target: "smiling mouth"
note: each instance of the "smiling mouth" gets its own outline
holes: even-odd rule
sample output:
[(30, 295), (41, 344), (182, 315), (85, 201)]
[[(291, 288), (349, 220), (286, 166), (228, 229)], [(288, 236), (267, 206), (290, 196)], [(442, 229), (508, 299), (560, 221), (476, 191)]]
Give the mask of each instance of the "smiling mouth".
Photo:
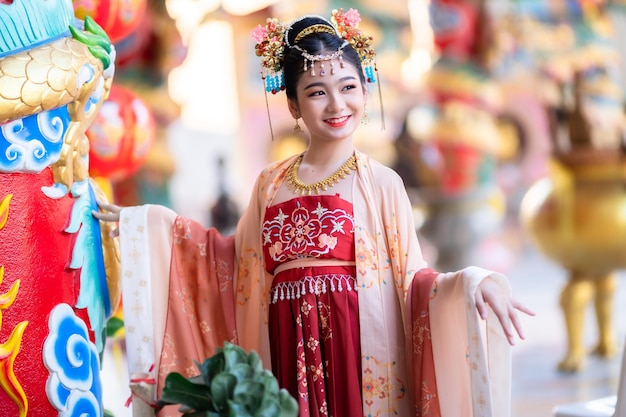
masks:
[(326, 119), (326, 123), (327, 123), (331, 125), (339, 125), (343, 124), (348, 121), (348, 119), (352, 116), (345, 116), (338, 118)]

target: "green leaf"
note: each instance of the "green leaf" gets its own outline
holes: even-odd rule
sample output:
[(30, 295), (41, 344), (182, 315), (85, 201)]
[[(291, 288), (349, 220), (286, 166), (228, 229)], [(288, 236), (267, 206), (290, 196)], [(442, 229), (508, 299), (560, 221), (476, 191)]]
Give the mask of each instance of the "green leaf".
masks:
[(233, 375), (225, 372), (217, 375), (213, 380), (210, 387), (212, 397), (215, 405), (218, 411), (222, 411), (226, 409), (228, 402), (233, 396), (233, 392), (237, 383), (237, 378)]
[(263, 400), (261, 405), (254, 414), (254, 417), (276, 417), (280, 415), (281, 410), (279, 401), (277, 397), (273, 398), (267, 395)]
[(243, 405), (248, 411), (253, 412), (259, 408), (262, 403), (262, 397), (255, 396), (248, 393), (238, 393), (233, 397), (233, 402), (237, 404)]
[(279, 386), (277, 380), (273, 374), (268, 370), (263, 370), (261, 374), (262, 376), (262, 382), (263, 382), (266, 395), (269, 394), (277, 395), (279, 391)]
[(263, 398), (264, 392), (264, 385), (263, 383), (251, 380), (245, 380), (235, 386), (233, 394), (235, 396), (242, 393), (246, 393), (253, 396), (258, 397), (259, 399)]
[(247, 363), (248, 360), (246, 352), (239, 346), (225, 341), (225, 345), (223, 351), (226, 363), (226, 369), (230, 370), (231, 368), (240, 363)]
[(104, 413), (103, 416), (106, 417), (115, 417), (113, 413), (110, 411), (106, 409), (104, 409), (103, 412)]
[(167, 375), (164, 385), (161, 397), (157, 403), (159, 407), (172, 404), (181, 404), (190, 408), (196, 411), (203, 411), (212, 410), (212, 401), (210, 392), (208, 386), (193, 383), (178, 373), (174, 372)]
[(124, 327), (124, 321), (121, 319), (117, 317), (113, 316), (113, 317), (109, 318), (106, 325), (106, 336), (109, 337), (113, 337), (119, 331)]
[(255, 371), (259, 372), (263, 370), (263, 366), (260, 357), (256, 351), (251, 351), (248, 355), (248, 363)]
[(253, 416), (243, 405), (234, 403), (235, 402), (230, 401), (228, 405), (229, 406), (229, 410), (228, 417), (253, 417)]
[(229, 372), (236, 377), (238, 382), (248, 379), (254, 378), (254, 371), (252, 367), (246, 363), (240, 363), (232, 367)]
[(199, 364), (199, 369), (204, 380), (206, 385), (210, 386), (212, 381), (215, 376), (224, 371), (225, 367), (225, 361), (223, 352), (219, 351), (214, 355), (208, 358), (200, 365)]
[(282, 389), (278, 392), (281, 410), (280, 414), (275, 417), (298, 417), (299, 407), (298, 402), (294, 399), (286, 389)]

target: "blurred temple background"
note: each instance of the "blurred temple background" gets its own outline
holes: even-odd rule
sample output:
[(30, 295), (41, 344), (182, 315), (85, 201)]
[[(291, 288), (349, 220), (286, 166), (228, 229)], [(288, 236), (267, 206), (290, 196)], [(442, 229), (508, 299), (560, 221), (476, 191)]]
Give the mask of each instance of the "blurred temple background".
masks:
[[(91, 15), (101, 23), (117, 47), (115, 86), (90, 132), (90, 170), (118, 205), (159, 203), (225, 233), (232, 233), (258, 173), (267, 163), (305, 149), (305, 139), (295, 135), (283, 94), (266, 94), (250, 32), (272, 16), (288, 22), (305, 13), (329, 17), (333, 8), (357, 8), (362, 18), (360, 28), (375, 39), (379, 84), (371, 86), (368, 105), (369, 123), (360, 127), (354, 140), (359, 148), (401, 174), (412, 200), (424, 254), (438, 270), (455, 270), (473, 263), (509, 275), (516, 298), (538, 313), (535, 318), (523, 317), (527, 337), (513, 349), (513, 417), (550, 417), (557, 405), (590, 400), (616, 394), (626, 327), (622, 270), (626, 265), (626, 151), (624, 89), (626, 85), (626, 1), (592, 0), (169, 0), (99, 0), (92, 2), (73, 0), (78, 15)], [(122, 329), (110, 335), (103, 373), (115, 383), (105, 384), (105, 407), (119, 417), (127, 416)], [(109, 22), (117, 14), (118, 24)]]

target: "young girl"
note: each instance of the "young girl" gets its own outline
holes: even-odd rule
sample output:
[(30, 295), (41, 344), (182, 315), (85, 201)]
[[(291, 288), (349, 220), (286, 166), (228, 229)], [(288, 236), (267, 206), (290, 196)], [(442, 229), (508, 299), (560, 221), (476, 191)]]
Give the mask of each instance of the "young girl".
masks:
[[(506, 379), (490, 389), (488, 367), (475, 317), (494, 313), (500, 324), (497, 332), (514, 344), (514, 332), (524, 338), (516, 310), (533, 313), (510, 298), (507, 281), (497, 274), (474, 267), (444, 275), (428, 269), (420, 251), (411, 206), (402, 181), (396, 173), (355, 149), (352, 138), (362, 119), (367, 98), (366, 78), (361, 64), (373, 56), (368, 39), (355, 29), (359, 15), (352, 9), (346, 13), (335, 11), (332, 22), (318, 16), (306, 16), (285, 27), (274, 19), (256, 30), (258, 55), (262, 56), (267, 78), (282, 71), (289, 110), (299, 127), (300, 119), (309, 132), (306, 152), (270, 165), (258, 176), (248, 208), (240, 220), (234, 237), (224, 237), (159, 206), (124, 208), (102, 205), (113, 214), (94, 213), (98, 219), (120, 221), (126, 328), (136, 320), (149, 328), (148, 335), (126, 334), (142, 342), (149, 340), (151, 354), (128, 351), (131, 370), (155, 363), (160, 383), (170, 371), (197, 373), (192, 360), (201, 361), (226, 339), (258, 352), (281, 383), (299, 402), (300, 416), (358, 416), (419, 415), (470, 416), (472, 407), (480, 407), (485, 415), (508, 416), (507, 344), (499, 348), (504, 358), (500, 365)], [(152, 310), (148, 320), (136, 312)], [(283, 89), (281, 76), (274, 90)], [(505, 394), (493, 394), (502, 387)]]

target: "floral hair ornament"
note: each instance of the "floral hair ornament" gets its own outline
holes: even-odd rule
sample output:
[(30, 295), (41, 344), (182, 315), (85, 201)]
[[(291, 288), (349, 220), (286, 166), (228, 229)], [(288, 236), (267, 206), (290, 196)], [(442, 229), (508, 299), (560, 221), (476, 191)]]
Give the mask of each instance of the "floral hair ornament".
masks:
[(364, 35), (358, 27), (361, 19), (358, 11), (351, 8), (346, 12), (342, 9), (336, 9), (332, 11), (332, 20), (337, 29), (339, 36), (349, 42), (352, 47), (356, 50), (360, 57), (362, 66), (364, 70), (367, 81), (371, 83), (377, 82), (373, 72), (377, 70), (375, 60), (376, 52), (372, 47), (373, 37)]
[(267, 96), (268, 91), (274, 94), (285, 89), (284, 75), (282, 71), (282, 66), (284, 58), (285, 44), (285, 33), (286, 27), (284, 23), (275, 18), (268, 18), (265, 26), (258, 25), (252, 32), (251, 36), (256, 43), (255, 47), (256, 55), (261, 57), (261, 75), (264, 85), (266, 107), (272, 140), (274, 137)]
[(252, 32), (252, 37), (256, 44), (255, 48), (257, 56), (261, 57), (261, 76), (265, 83), (266, 92), (277, 93), (285, 88), (282, 70), (285, 48), (285, 35), (286, 27), (284, 23), (275, 18), (268, 18), (265, 26), (258, 25)]

